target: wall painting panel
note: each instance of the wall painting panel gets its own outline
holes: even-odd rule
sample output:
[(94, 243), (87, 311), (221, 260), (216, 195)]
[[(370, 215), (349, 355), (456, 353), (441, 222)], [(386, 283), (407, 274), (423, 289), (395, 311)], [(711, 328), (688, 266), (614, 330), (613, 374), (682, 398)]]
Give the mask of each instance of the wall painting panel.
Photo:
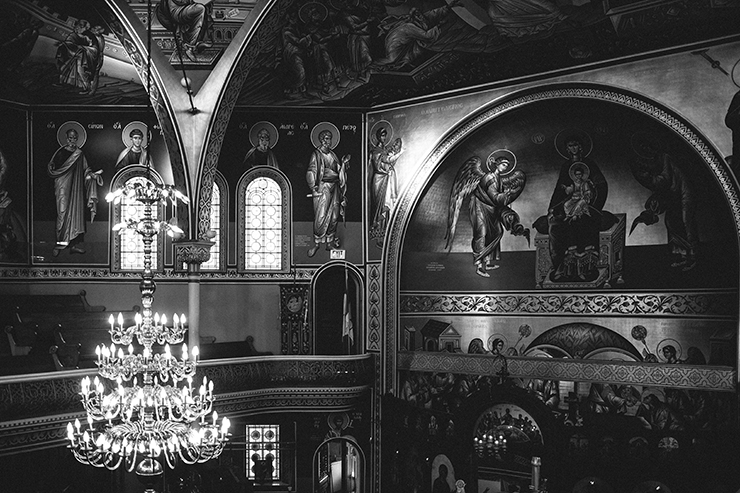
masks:
[(291, 212), (294, 223), (293, 254), (295, 263), (320, 264), (332, 259), (344, 259), (354, 263), (361, 262), (363, 249), (361, 229), (361, 218), (363, 206), (361, 148), (362, 123), (359, 114), (345, 112), (333, 113), (328, 121), (326, 113), (312, 112), (261, 112), (257, 115), (237, 107), (234, 112), (225, 136), (218, 169), (225, 177), (233, 197), (238, 181), (245, 172), (255, 166), (275, 167), (285, 174), (292, 188), (293, 208)]
[(33, 114), (32, 137), (32, 153), (33, 262), (38, 264), (49, 263), (70, 263), (105, 264), (109, 263), (110, 208), (105, 199), (115, 175), (129, 165), (148, 160), (154, 170), (161, 175), (165, 183), (173, 183), (166, 147), (156, 127), (150, 132), (144, 122), (152, 118), (144, 112), (120, 112), (40, 111)]

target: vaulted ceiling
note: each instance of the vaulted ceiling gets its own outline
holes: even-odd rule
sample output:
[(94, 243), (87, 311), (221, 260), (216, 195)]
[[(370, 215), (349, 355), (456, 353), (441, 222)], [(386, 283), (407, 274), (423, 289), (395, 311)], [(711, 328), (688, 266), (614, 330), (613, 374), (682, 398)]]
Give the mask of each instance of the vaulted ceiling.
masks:
[[(560, 71), (571, 71), (679, 50), (689, 51), (707, 59), (707, 70), (721, 70), (729, 77), (734, 68), (713, 62), (711, 45), (740, 37), (740, 2), (733, 0), (479, 0), (432, 0), (323, 0), (319, 1), (263, 0), (256, 2), (240, 0), (213, 1), (204, 13), (214, 22), (200, 35), (203, 43), (193, 50), (179, 49), (162, 13), (168, 0), (135, 1), (111, 0), (105, 3), (92, 0), (0, 0), (0, 99), (28, 104), (145, 105), (147, 95), (121, 38), (114, 35), (122, 18), (125, 31), (138, 31), (144, 44), (149, 44), (146, 25), (151, 17), (151, 49), (180, 75), (188, 78), (195, 95), (222, 59), (235, 66), (244, 56), (252, 59), (236, 101), (236, 106), (337, 106), (365, 108), (483, 85), (501, 84)], [(85, 19), (91, 28), (101, 26), (105, 59), (96, 91), (82, 91), (59, 82), (56, 50), (73, 32), (78, 19)]]

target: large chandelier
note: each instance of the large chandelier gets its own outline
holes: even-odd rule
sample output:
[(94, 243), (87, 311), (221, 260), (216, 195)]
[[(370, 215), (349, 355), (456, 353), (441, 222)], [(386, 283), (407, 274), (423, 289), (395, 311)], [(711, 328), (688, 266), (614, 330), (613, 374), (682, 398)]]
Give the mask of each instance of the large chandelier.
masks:
[[(171, 235), (183, 233), (176, 224), (157, 220), (153, 213), (155, 207), (169, 203), (176, 208), (178, 202), (189, 203), (188, 198), (169, 185), (155, 185), (149, 180), (130, 180), (125, 187), (109, 194), (106, 199), (116, 205), (124, 196), (142, 203), (143, 218), (129, 217), (112, 228), (120, 234), (127, 230), (133, 230), (142, 236), (144, 268), (140, 285), (142, 297), (142, 314), (137, 314), (134, 325), (126, 326), (122, 316), (109, 318), (112, 344), (98, 346), (96, 350), (99, 375), (113, 383), (106, 386), (97, 375), (92, 382), (88, 376), (81, 381), (82, 402), (87, 415), (87, 424), (76, 421), (67, 425), (69, 447), (79, 462), (97, 467), (112, 469), (123, 467), (130, 472), (134, 471), (141, 477), (151, 477), (162, 473), (164, 464), (173, 469), (178, 462), (189, 464), (204, 462), (219, 456), (228, 440), (229, 418), (223, 418), (219, 425), (217, 412), (213, 410), (213, 382), (204, 377), (199, 388), (192, 387), (198, 356), (197, 345), (189, 349), (183, 342), (186, 332), (186, 317), (175, 315), (170, 326), (166, 317), (152, 314), (152, 303), (155, 286), (152, 269), (152, 244), (155, 236), (162, 230)], [(180, 359), (173, 355), (170, 345), (182, 343)], [(133, 348), (134, 337), (143, 350), (139, 352)], [(163, 346), (159, 352), (153, 349), (154, 345)]]

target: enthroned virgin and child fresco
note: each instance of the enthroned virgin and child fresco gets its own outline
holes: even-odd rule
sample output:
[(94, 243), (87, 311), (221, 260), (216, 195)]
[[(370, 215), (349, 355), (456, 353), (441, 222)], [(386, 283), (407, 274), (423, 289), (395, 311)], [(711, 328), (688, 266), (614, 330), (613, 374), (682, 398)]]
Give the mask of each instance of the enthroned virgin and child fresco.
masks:
[[(445, 156), (416, 205), (405, 235), (401, 290), (439, 291), (439, 286), (455, 286), (454, 291), (482, 291), (517, 289), (596, 289), (600, 288), (637, 289), (737, 288), (737, 246), (735, 229), (725, 194), (703, 158), (677, 134), (643, 114), (603, 101), (576, 99), (553, 99), (519, 107), (474, 130)], [(437, 282), (440, 276), (455, 279), (455, 284)], [(429, 265), (444, 265), (444, 270)]]

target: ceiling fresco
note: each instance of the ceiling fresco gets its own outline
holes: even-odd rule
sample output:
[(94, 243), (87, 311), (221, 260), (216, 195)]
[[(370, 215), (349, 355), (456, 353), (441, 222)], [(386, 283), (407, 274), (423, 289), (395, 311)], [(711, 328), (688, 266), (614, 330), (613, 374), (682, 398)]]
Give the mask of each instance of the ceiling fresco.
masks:
[[(332, 104), (366, 107), (560, 69), (569, 68), (740, 33), (735, 19), (740, 15), (740, 2), (733, 0), (466, 0), (366, 0), (326, 0), (293, 3), (271, 45), (267, 43), (243, 87), (239, 105)], [(706, 53), (708, 70), (712, 70), (711, 53)], [(732, 67), (720, 67), (727, 72)]]
[(112, 15), (103, 2), (92, 4), (87, 1), (46, 1), (0, 0), (0, 96), (4, 99), (26, 104), (107, 105), (146, 104), (146, 92), (125, 50), (109, 26)]
[[(0, 0), (0, 96), (11, 101), (32, 104), (146, 105), (146, 92), (119, 35), (123, 28), (104, 0)], [(127, 3), (133, 14), (145, 27), (151, 21), (151, 50), (159, 49), (176, 70), (185, 70), (195, 85), (199, 84), (212, 70), (253, 7), (254, 3), (226, 2), (196, 2), (183, 8), (170, 0), (131, 1)]]
[[(279, 0), (273, 4), (281, 19), (259, 35), (260, 50), (238, 98), (238, 106), (313, 105), (366, 107), (566, 68), (572, 68), (717, 39), (740, 36), (736, 20), (740, 14), (740, 0), (445, 0), (326, 0), (304, 1)], [(88, 0), (0, 0), (0, 98), (27, 104), (146, 105), (146, 95), (138, 75), (121, 42), (120, 24), (105, 2)], [(233, 40), (240, 39), (238, 31), (255, 7), (253, 0), (194, 1), (182, 7), (170, 0), (130, 0), (120, 6), (146, 26), (151, 18), (152, 49), (159, 49), (175, 70), (186, 73), (196, 92)], [(732, 71), (713, 62), (710, 50), (696, 55), (706, 57), (708, 70)]]

